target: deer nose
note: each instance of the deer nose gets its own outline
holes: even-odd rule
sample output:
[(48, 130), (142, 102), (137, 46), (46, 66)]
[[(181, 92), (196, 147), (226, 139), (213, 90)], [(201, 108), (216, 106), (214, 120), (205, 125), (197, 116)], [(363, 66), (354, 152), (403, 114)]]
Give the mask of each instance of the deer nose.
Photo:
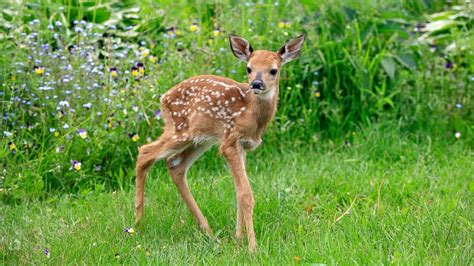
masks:
[(264, 85), (263, 81), (259, 79), (256, 79), (252, 81), (251, 84), (250, 83), (252, 89), (263, 89)]

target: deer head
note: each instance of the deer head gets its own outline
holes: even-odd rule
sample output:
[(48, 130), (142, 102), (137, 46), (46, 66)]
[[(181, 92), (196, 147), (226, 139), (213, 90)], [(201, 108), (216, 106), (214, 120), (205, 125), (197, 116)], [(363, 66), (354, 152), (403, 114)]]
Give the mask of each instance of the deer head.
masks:
[(251, 89), (254, 94), (259, 95), (263, 97), (267, 95), (272, 95), (278, 87), (281, 67), (286, 63), (295, 59), (299, 56), (300, 51), (305, 39), (305, 35), (301, 35), (298, 37), (289, 41), (276, 52), (264, 50), (260, 50), (254, 51), (250, 43), (243, 38), (236, 35), (231, 34), (229, 38), (232, 52), (238, 59), (247, 63), (247, 74)]

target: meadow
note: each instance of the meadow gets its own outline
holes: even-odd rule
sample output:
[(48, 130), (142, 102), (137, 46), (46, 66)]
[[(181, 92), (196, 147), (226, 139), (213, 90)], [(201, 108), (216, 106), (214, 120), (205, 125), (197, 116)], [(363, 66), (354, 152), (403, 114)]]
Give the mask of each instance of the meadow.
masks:
[[(198, 6), (184, 1), (52, 1), (0, 2), (0, 61), (2, 126), (0, 178), (1, 220), (0, 256), (3, 264), (78, 263), (103, 264), (431, 264), (470, 265), (473, 259), (473, 132), (474, 44), (472, 3), (461, 1), (238, 1), (200, 1)], [(163, 129), (159, 103), (160, 95), (185, 78), (200, 74), (223, 75), (239, 81), (245, 81), (245, 66), (232, 56), (227, 38), (230, 33), (239, 34), (251, 42), (254, 48), (277, 50), (287, 40), (305, 32), (307, 39), (299, 59), (288, 64), (282, 72), (278, 111), (258, 150), (248, 154), (248, 169), (256, 202), (254, 216), (258, 252), (252, 255), (234, 239), (235, 215), (235, 192), (225, 163), (215, 148), (198, 161), (189, 173), (189, 186), (215, 234), (211, 238), (201, 233), (166, 172), (163, 161), (154, 166), (147, 183), (145, 219), (140, 229), (133, 226), (134, 170), (138, 147), (157, 138)]]

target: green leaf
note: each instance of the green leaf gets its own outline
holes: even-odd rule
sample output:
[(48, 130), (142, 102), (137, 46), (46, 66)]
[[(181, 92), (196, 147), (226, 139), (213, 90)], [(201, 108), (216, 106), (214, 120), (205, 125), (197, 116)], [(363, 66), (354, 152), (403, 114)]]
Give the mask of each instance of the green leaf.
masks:
[(417, 63), (413, 54), (411, 53), (405, 53), (396, 57), (397, 61), (403, 66), (411, 70), (415, 70), (417, 67)]
[(394, 59), (390, 57), (384, 57), (381, 62), (383, 67), (385, 71), (391, 79), (393, 79), (395, 75), (396, 65)]

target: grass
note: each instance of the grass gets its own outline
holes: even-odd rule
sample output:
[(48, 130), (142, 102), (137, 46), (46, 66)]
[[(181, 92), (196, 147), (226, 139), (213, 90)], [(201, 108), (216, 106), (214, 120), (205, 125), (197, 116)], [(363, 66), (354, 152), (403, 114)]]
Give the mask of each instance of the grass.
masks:
[[(472, 193), (474, 188), (472, 150), (461, 141), (445, 144), (428, 140), (417, 142), (399, 136), (379, 135), (373, 130), (350, 145), (292, 150), (288, 148), (271, 152), (261, 150), (248, 155), (248, 169), (255, 195), (256, 202), (254, 219), (259, 247), (256, 255), (249, 255), (245, 247), (239, 247), (233, 237), (235, 222), (235, 202), (232, 181), (221, 159), (215, 159), (216, 151), (211, 151), (190, 170), (189, 185), (214, 231), (214, 238), (209, 238), (201, 233), (166, 173), (162, 161), (154, 167), (147, 184), (145, 221), (135, 234), (129, 235), (122, 231), (133, 223), (133, 191), (95, 192), (54, 197), (47, 201), (34, 201), (18, 205), (2, 205), (0, 256), (4, 263), (63, 264), (79, 263), (100, 264), (115, 262), (122, 264), (194, 264), (198, 263), (223, 264), (233, 263), (272, 264), (320, 263), (329, 264), (433, 264), (470, 265), (473, 258), (473, 222)], [(44, 249), (51, 251), (49, 260), (43, 253)]]

